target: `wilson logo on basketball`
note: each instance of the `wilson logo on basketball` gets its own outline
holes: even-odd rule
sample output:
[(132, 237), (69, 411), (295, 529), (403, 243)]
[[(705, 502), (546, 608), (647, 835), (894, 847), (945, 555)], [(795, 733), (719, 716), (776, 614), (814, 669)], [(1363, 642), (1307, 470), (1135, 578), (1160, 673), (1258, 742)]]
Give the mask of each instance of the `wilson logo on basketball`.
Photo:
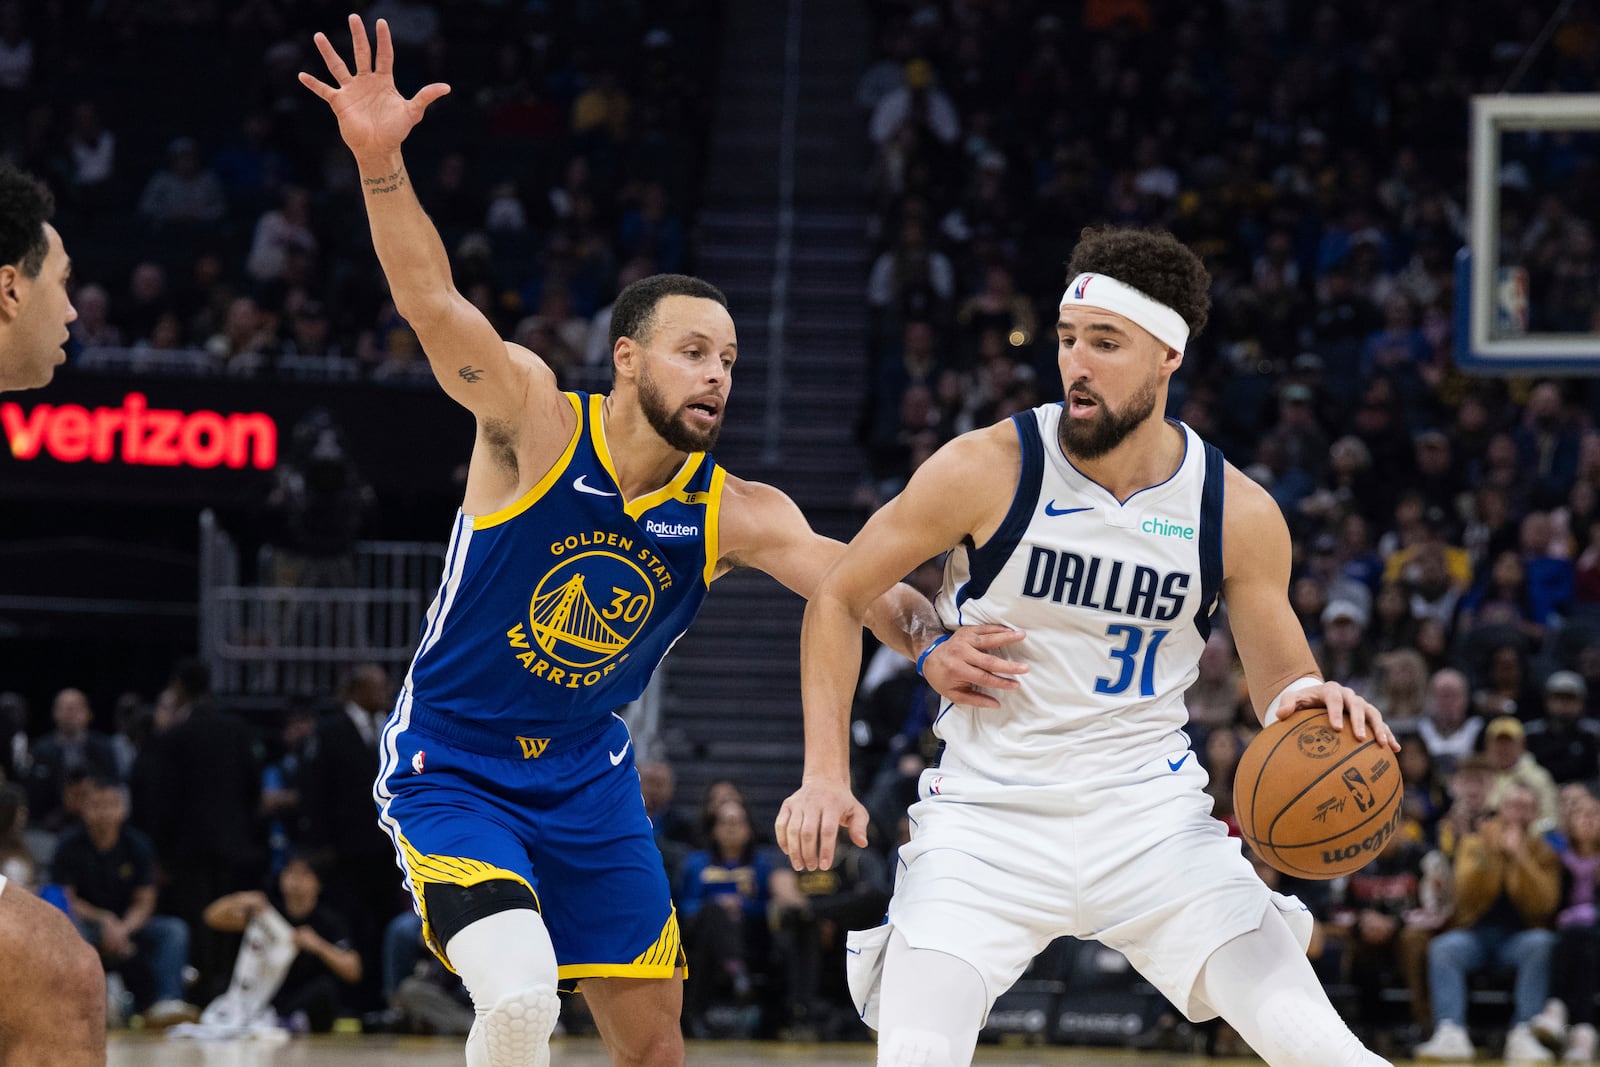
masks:
[(1301, 731), (1297, 738), (1296, 743), (1302, 754), (1310, 758), (1323, 759), (1332, 755), (1340, 748), (1340, 735), (1328, 725), (1324, 723), (1313, 725)]
[(31, 461), (43, 455), (62, 463), (122, 463), (127, 465), (271, 470), (276, 465), (277, 425), (269, 415), (260, 412), (223, 414), (208, 410), (190, 412), (150, 407), (143, 393), (128, 393), (119, 408), (40, 404), (27, 411), (15, 402), (0, 403), (0, 420), (12, 455), (16, 460)]

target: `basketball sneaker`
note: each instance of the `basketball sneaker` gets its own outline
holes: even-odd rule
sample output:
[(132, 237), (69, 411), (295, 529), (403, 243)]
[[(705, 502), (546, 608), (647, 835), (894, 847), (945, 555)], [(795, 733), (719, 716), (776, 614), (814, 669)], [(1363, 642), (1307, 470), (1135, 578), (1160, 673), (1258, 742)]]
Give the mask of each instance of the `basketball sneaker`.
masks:
[(1567, 1046), (1563, 1056), (1563, 1062), (1570, 1064), (1589, 1064), (1595, 1061), (1598, 1043), (1596, 1027), (1587, 1023), (1575, 1024), (1571, 1029)]
[(1568, 1033), (1568, 1014), (1566, 1006), (1562, 1000), (1552, 998), (1548, 1000), (1542, 1010), (1528, 1022), (1529, 1029), (1536, 1038), (1553, 1049), (1559, 1049), (1565, 1044)]
[(1554, 1054), (1537, 1038), (1527, 1023), (1515, 1025), (1507, 1035), (1504, 1051), (1504, 1059), (1508, 1062), (1535, 1063), (1546, 1063), (1554, 1060)]
[(1467, 1032), (1460, 1024), (1444, 1021), (1438, 1024), (1432, 1037), (1412, 1050), (1414, 1058), (1421, 1060), (1452, 1061), (1471, 1061), (1474, 1057), (1475, 1051)]

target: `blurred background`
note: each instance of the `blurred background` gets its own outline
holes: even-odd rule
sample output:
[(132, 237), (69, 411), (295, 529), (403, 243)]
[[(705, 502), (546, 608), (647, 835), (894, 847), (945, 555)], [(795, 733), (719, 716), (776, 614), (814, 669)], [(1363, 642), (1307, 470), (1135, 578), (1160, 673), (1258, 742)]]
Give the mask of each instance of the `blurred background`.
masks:
[[(1202, 256), (1214, 279), (1212, 317), (1173, 383), (1171, 409), (1277, 499), (1296, 539), (1292, 600), (1328, 676), (1357, 688), (1407, 730), (1408, 827), (1372, 873), (1297, 888), (1322, 920), (1318, 969), (1364, 1037), (1402, 1051), (1432, 1031), (1424, 972), (1429, 936), (1452, 925), (1452, 900), (1435, 892), (1458, 840), (1512, 788), (1531, 788), (1558, 855), (1600, 776), (1600, 252), (1600, 110), (1495, 127), (1475, 202), (1468, 103), (1475, 94), (1539, 96), (1600, 90), (1600, 6), (1591, 1), (1443, 3), (1091, 0), (380, 0), (362, 13), (391, 22), (400, 88), (452, 84), (405, 146), (413, 181), (452, 255), (457, 286), (510, 338), (540, 353), (568, 389), (608, 389), (610, 303), (623, 284), (656, 271), (691, 271), (727, 291), (743, 352), (719, 461), (790, 492), (821, 531), (846, 539), (947, 439), (1061, 395), (1051, 324), (1077, 232), (1100, 223), (1167, 227)], [(459, 990), (425, 960), (368, 797), (376, 739), (441, 571), (442, 540), (461, 495), (473, 424), (440, 390), (376, 268), (354, 167), (324, 106), (294, 80), (317, 65), (311, 33), (342, 37), (345, 7), (319, 0), (0, 0), (0, 152), (53, 187), (80, 316), (55, 384), (0, 401), (0, 749), (4, 872), (25, 883), (92, 891), (70, 859), (94, 817), (145, 838), (166, 941), (126, 958), (106, 953), (123, 1018), (172, 1000), (201, 1005), (225, 983), (233, 949), (205, 912), (224, 893), (312, 880), (366, 965), (360, 982), (323, 987), (294, 1025), (446, 1030), (461, 1021)], [(696, 1036), (866, 1037), (842, 996), (841, 931), (881, 917), (907, 800), (930, 755), (930, 694), (905, 661), (871, 649), (853, 723), (855, 789), (874, 813), (874, 844), (823, 875), (787, 878), (764, 838), (799, 769), (798, 601), (761, 576), (726, 578), (631, 717), (693, 964), (685, 1024)], [(991, 1030), (1056, 1041), (1228, 1047), (1226, 1031), (1191, 1032), (1112, 952), (1061, 942), (997, 1008)], [(1189, 698), (1196, 749), (1211, 770), (1218, 817), (1231, 818), (1231, 768), (1255, 724), (1225, 626), (1214, 635)], [(710, 869), (747, 870), (739, 939), (696, 939), (696, 914), (727, 882)], [(114, 417), (170, 427), (170, 443), (92, 447), (75, 428)], [(1491, 972), (1472, 986), (1471, 1028), (1504, 1030), (1511, 979)], [(1476, 209), (1488, 222), (1486, 283), (1473, 288), (1463, 259)], [(1468, 336), (1474, 307), (1489, 321), (1494, 353)]]

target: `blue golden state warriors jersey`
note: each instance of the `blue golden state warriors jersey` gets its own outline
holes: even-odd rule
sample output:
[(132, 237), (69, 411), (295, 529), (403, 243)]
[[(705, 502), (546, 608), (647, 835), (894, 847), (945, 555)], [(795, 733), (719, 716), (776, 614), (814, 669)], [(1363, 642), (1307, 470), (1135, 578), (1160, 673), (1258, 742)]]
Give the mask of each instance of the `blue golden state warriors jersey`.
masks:
[(630, 502), (623, 499), (602, 427), (602, 395), (566, 394), (577, 416), (574, 434), (552, 469), (524, 496), (499, 512), (475, 516), (459, 512), (450, 541), (443, 581), (429, 612), (406, 685), (414, 704), (437, 727), (441, 721), (457, 727), (449, 733), (517, 738), (525, 756), (539, 756), (552, 739), (573, 740), (612, 723), (611, 710), (638, 698), (664, 655), (692, 622), (704, 598), (718, 558), (718, 512), (725, 474), (707, 453), (693, 453), (666, 486)]

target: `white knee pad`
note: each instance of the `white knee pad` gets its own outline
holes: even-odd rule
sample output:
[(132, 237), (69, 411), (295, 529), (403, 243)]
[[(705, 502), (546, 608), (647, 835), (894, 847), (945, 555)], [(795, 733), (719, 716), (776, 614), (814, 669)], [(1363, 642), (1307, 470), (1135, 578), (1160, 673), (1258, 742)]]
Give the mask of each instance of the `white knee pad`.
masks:
[(901, 1028), (884, 1036), (880, 1044), (878, 1058), (878, 1067), (954, 1067), (951, 1060), (949, 1039), (944, 1035), (936, 1032), (906, 1028)]
[(550, 1063), (549, 1039), (559, 1017), (560, 1003), (555, 990), (548, 986), (538, 986), (508, 994), (485, 1012), (480, 1012), (468, 1040), (468, 1067), (547, 1067)]
[(559, 1017), (560, 1005), (555, 988), (558, 968), (549, 936), (539, 915), (530, 909), (512, 909), (476, 921), (454, 936), (446, 947), (447, 954), (472, 996), (477, 1017), (467, 1043), (467, 1067), (547, 1067), (550, 1061), (548, 1041)]

